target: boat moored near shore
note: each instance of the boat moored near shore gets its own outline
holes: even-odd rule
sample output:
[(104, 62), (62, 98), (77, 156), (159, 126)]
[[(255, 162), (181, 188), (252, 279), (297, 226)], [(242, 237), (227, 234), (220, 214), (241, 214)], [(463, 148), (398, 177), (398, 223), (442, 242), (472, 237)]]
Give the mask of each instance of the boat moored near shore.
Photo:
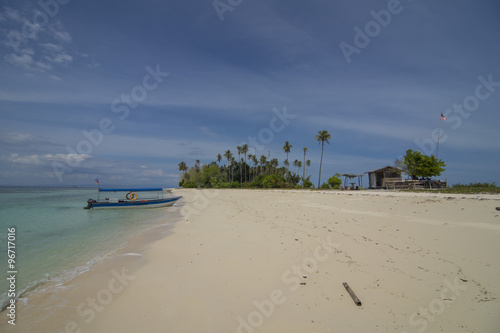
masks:
[[(87, 200), (87, 206), (83, 209), (130, 208), (149, 208), (166, 207), (174, 205), (183, 196), (171, 196), (171, 189), (155, 188), (111, 188), (107, 189), (98, 187), (98, 193), (97, 200), (91, 198)], [(121, 193), (127, 193), (122, 197), (107, 197), (103, 200), (100, 200), (100, 192)], [(146, 194), (155, 192), (153, 196)]]

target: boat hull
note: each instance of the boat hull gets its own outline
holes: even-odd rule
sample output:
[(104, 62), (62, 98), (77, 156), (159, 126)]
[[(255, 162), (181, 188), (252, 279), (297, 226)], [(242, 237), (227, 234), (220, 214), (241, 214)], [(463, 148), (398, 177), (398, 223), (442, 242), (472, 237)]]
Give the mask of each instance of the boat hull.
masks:
[(133, 208), (151, 208), (166, 207), (174, 205), (181, 197), (181, 196), (178, 197), (149, 200), (144, 200), (116, 202), (92, 202), (91, 206), (87, 209), (117, 209), (128, 208), (126, 209)]

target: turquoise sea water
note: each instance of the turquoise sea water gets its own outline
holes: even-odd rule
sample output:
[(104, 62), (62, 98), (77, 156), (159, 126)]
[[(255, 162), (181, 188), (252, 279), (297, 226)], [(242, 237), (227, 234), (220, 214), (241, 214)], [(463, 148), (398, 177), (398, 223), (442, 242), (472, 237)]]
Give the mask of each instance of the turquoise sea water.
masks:
[(96, 190), (88, 189), (19, 188), (0, 188), (0, 265), (3, 277), (0, 281), (0, 302), (2, 309), (8, 300), (7, 294), (9, 287), (7, 278), (8, 265), (7, 248), (8, 228), (15, 227), (15, 245), (16, 293), (25, 295), (27, 291), (34, 291), (48, 282), (64, 282), (85, 271), (98, 262), (121, 248), (133, 237), (154, 226), (174, 223), (177, 217), (170, 208), (103, 210), (83, 210), (88, 198), (96, 198)]

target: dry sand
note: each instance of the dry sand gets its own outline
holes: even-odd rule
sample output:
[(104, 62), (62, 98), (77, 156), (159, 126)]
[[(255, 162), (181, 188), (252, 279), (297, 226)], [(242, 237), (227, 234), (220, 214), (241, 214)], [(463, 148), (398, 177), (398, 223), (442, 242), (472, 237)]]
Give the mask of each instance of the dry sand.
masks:
[[(224, 190), (175, 190), (176, 194), (183, 195), (183, 206), (168, 208), (185, 215), (173, 228), (151, 230), (142, 237), (159, 239), (166, 232), (167, 236), (153, 243), (149, 249), (130, 244), (122, 255), (114, 258), (114, 265), (104, 264), (68, 283), (62, 293), (50, 294), (19, 309), (18, 325), (6, 328), (5, 332), (121, 332), (215, 332), (219, 333), (286, 332), (469, 332), (500, 333), (500, 210), (500, 195), (449, 195), (379, 191), (338, 191)], [(343, 286), (346, 281), (363, 304), (358, 307)], [(43, 319), (45, 311), (52, 312), (51, 316)], [(159, 237), (150, 237), (155, 231)]]
[[(78, 326), (85, 332), (397, 332), (500, 332), (500, 212), (494, 209), (500, 205), (500, 196), (450, 195), (377, 191), (334, 192), (233, 190), (210, 191), (204, 190), (175, 190), (176, 194), (184, 195), (184, 219), (176, 225), (171, 235), (157, 242), (146, 252), (147, 264), (129, 276), (130, 283), (92, 318)], [(347, 282), (363, 303), (358, 307), (343, 287), (342, 282)]]

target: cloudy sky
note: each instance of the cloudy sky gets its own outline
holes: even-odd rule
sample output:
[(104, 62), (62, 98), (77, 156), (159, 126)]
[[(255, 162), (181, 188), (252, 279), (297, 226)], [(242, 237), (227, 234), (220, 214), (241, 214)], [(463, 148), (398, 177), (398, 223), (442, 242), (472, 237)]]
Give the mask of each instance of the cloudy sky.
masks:
[(236, 155), (236, 146), (246, 142), (253, 146), (251, 152), (284, 160), (283, 145), (287, 139), (293, 146), (290, 160), (302, 159), (302, 147), (308, 147), (313, 183), (317, 182), (321, 148), (314, 138), (319, 130), (328, 130), (333, 138), (325, 148), (323, 178), (336, 172), (360, 174), (392, 163), (409, 148), (435, 155), (440, 113), (449, 119), (442, 122), (439, 156), (448, 166), (441, 178), (453, 183), (493, 181), (500, 185), (500, 42), (500, 3), (496, 0), (358, 0), (244, 0), (138, 1), (122, 0), (82, 1), (76, 0), (2, 1), (0, 7), (0, 185), (92, 185), (96, 177), (105, 185), (145, 185), (176, 186), (179, 176), (177, 165), (181, 160), (192, 166), (197, 158), (206, 164), (229, 148)]

